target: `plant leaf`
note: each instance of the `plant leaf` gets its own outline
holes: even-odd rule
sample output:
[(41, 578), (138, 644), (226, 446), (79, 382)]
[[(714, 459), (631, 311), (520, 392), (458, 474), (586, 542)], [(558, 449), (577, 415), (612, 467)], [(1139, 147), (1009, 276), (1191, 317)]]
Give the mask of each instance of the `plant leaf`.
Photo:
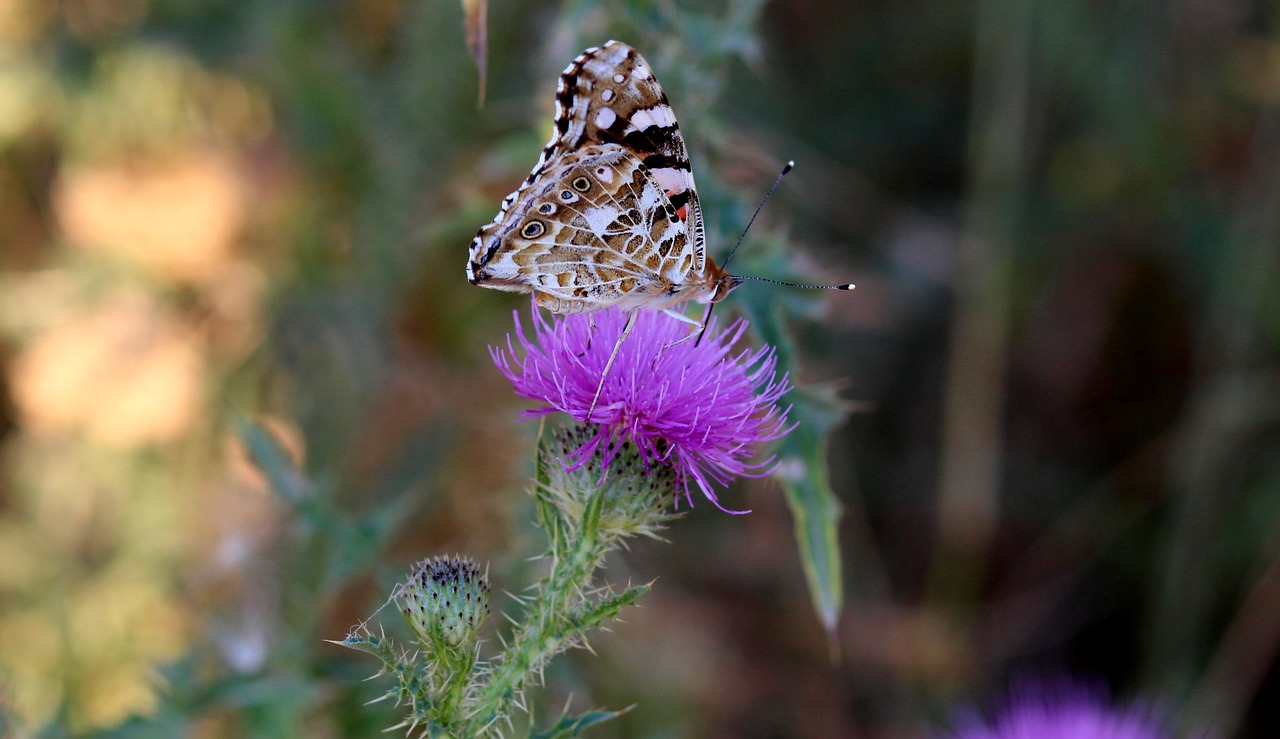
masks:
[(312, 484), (300, 470), (284, 446), (275, 435), (260, 423), (248, 420), (241, 420), (236, 424), (239, 437), (245, 446), (251, 461), (255, 464), (264, 475), (275, 492), (287, 502), (296, 505), (308, 499), (312, 491)]
[(553, 726), (544, 731), (530, 731), (529, 739), (560, 739), (564, 737), (576, 737), (584, 730), (590, 727), (618, 717), (630, 711), (634, 706), (617, 711), (609, 711), (601, 710), (591, 711), (578, 716), (565, 715)]
[[(790, 419), (799, 424), (782, 444), (778, 453), (787, 474), (776, 475), (786, 493), (802, 558), (802, 562), (815, 607), (828, 633), (834, 633), (843, 600), (843, 581), (838, 529), (842, 508), (829, 483), (826, 464), (827, 436), (842, 414), (831, 409), (832, 400), (821, 400), (822, 394), (812, 389), (792, 390), (787, 399), (793, 402)], [(800, 461), (802, 466), (791, 465), (791, 461)], [(800, 474), (789, 474), (792, 469)]]
[(641, 585), (631, 586), (619, 593), (608, 596), (578, 613), (571, 616), (567, 620), (572, 630), (584, 632), (606, 620), (616, 618), (623, 608), (634, 604), (652, 588), (652, 582)]
[[(842, 508), (828, 481), (826, 459), (828, 433), (848, 414), (847, 405), (837, 398), (831, 388), (818, 386), (796, 387), (782, 401), (792, 404), (787, 418), (797, 427), (780, 442), (777, 454), (781, 463), (776, 477), (783, 486), (792, 515), (799, 551), (815, 609), (829, 634), (834, 634), (843, 601), (843, 580), (838, 528)], [(750, 320), (752, 329), (767, 343), (776, 348), (777, 370), (795, 377), (794, 347), (783, 324), (783, 312), (767, 289), (738, 291), (739, 304)]]

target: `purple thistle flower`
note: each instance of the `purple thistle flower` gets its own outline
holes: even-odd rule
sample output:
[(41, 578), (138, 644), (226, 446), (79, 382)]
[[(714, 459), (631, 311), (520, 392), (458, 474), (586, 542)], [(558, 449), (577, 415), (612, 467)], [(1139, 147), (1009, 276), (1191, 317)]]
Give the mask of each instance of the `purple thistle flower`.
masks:
[(602, 387), (595, 409), (587, 419), (604, 368), (628, 317), (623, 310), (612, 308), (595, 313), (593, 332), (588, 315), (554, 316), (548, 321), (534, 308), (533, 337), (528, 337), (517, 313), (515, 319), (520, 351), (515, 350), (509, 334), (506, 349), (490, 347), (495, 363), (521, 396), (545, 403), (522, 414), (527, 419), (561, 411), (580, 422), (599, 424), (598, 431), (579, 451), (573, 466), (581, 465), (600, 445), (623, 438), (634, 442), (647, 464), (660, 464), (674, 469), (691, 506), (690, 479), (722, 511), (711, 484), (723, 486), (736, 476), (763, 477), (777, 467), (773, 457), (754, 463), (749, 460), (758, 445), (787, 434), (786, 413), (774, 405), (790, 388), (786, 378), (776, 378), (773, 348), (729, 354), (747, 327), (741, 318), (721, 332), (713, 318), (701, 342), (691, 340), (672, 345), (689, 335), (689, 325), (659, 312), (639, 310), (631, 332), (622, 343)]
[(1170, 735), (1163, 730), (1158, 715), (1149, 707), (1137, 703), (1121, 710), (1113, 706), (1105, 689), (1087, 684), (1065, 681), (1052, 683), (1036, 681), (1024, 681), (1010, 689), (1005, 705), (990, 721), (983, 722), (976, 712), (970, 712), (957, 721), (961, 728), (948, 735), (953, 739), (1164, 739)]

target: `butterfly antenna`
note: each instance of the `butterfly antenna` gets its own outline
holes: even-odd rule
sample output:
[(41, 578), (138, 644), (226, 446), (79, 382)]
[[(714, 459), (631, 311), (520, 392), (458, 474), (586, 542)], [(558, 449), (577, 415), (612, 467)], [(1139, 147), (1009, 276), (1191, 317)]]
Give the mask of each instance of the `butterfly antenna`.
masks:
[[(736, 274), (732, 276), (738, 284), (752, 278), (758, 282), (766, 282), (787, 287), (797, 287), (807, 289), (854, 289), (854, 283), (849, 282), (840, 284), (805, 284), (797, 282), (784, 282), (780, 279), (771, 279), (748, 274)], [(760, 210), (769, 199), (787, 173), (796, 165), (795, 161), (788, 161), (769, 190), (755, 210), (739, 238), (724, 260), (724, 264), (728, 264), (746, 236), (746, 232), (750, 231), (751, 224), (755, 223), (755, 216), (760, 214)], [(712, 318), (712, 311), (717, 305), (713, 303), (707, 305), (707, 314), (703, 315), (703, 329), (698, 335), (698, 341), (693, 342), (695, 347), (703, 342), (703, 334), (707, 333), (707, 328)]]
[[(780, 172), (772, 185), (758, 205), (739, 238), (721, 265), (721, 269), (725, 268), (743, 242), (753, 223), (784, 177), (794, 168), (795, 164), (793, 160), (789, 160)], [(701, 340), (706, 331), (714, 304), (710, 303), (704, 316), (702, 329), (695, 343), (695, 347), (700, 345)]]
[[(749, 275), (734, 275), (733, 279), (739, 282), (749, 280), (758, 281), (795, 288), (810, 289), (839, 290), (852, 291), (856, 286), (852, 283), (848, 283), (828, 285), (816, 285), (790, 282)], [(704, 316), (702, 328), (694, 347), (698, 346), (709, 325), (709, 319), (715, 304), (711, 302)]]
[(790, 287), (808, 289), (852, 290), (856, 287), (853, 283), (849, 283), (826, 285), (820, 285), (796, 283), (749, 275), (734, 275), (734, 280), (752, 280), (765, 282)]
[(775, 181), (757, 207), (742, 234), (721, 265), (722, 269), (726, 267), (744, 240), (746, 235), (757, 217), (786, 174), (788, 174), (794, 167), (794, 161), (788, 161), (776, 178)]

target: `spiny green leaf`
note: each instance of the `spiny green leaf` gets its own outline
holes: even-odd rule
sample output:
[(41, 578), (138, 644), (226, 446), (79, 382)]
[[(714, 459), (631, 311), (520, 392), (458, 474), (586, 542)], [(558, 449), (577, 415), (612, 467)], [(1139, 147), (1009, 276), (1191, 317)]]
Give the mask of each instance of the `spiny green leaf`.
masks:
[[(816, 393), (796, 390), (787, 397), (793, 404), (790, 419), (799, 424), (782, 444), (778, 452), (785, 472), (777, 476), (786, 493), (802, 558), (802, 562), (815, 606), (827, 631), (834, 632), (843, 598), (842, 571), (837, 526), (842, 513), (840, 504), (829, 484), (826, 464), (827, 436), (834, 422), (827, 402), (815, 401)], [(798, 460), (802, 465), (788, 464)]]
[[(795, 387), (781, 402), (792, 404), (787, 418), (797, 427), (781, 441), (776, 454), (781, 462), (778, 478), (783, 485), (792, 514), (803, 567), (817, 613), (829, 633), (833, 633), (843, 601), (843, 580), (838, 531), (841, 506), (828, 481), (826, 459), (828, 433), (846, 416), (847, 408), (829, 389), (814, 387)], [(794, 347), (784, 326), (783, 313), (766, 290), (738, 290), (739, 304), (750, 319), (752, 329), (767, 343), (775, 347), (779, 373), (787, 372), (795, 378)]]
[(369, 634), (352, 634), (341, 640), (325, 640), (326, 642), (352, 649), (376, 655), (394, 655), (394, 645), (388, 640)]
[(586, 630), (608, 619), (616, 618), (618, 614), (625, 607), (635, 603), (652, 588), (652, 582), (642, 585), (632, 586), (617, 594), (605, 598), (593, 606), (582, 611), (571, 618), (571, 627), (578, 630)]
[(632, 710), (633, 706), (617, 711), (610, 711), (600, 710), (592, 711), (576, 716), (565, 715), (553, 726), (544, 731), (530, 730), (529, 739), (561, 739), (565, 737), (576, 737), (584, 730), (590, 727), (618, 717)]

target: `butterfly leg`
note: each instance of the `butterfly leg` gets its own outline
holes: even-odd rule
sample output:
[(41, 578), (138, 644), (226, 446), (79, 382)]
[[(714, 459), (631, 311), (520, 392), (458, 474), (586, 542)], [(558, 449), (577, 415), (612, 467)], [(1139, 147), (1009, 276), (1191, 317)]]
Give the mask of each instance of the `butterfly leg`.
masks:
[(615, 344), (602, 372), (599, 383), (585, 420), (590, 421), (609, 372), (619, 352), (621, 345), (633, 328), (636, 317), (636, 311), (632, 310), (628, 315), (625, 325)]
[(594, 312), (588, 314), (589, 325), (588, 330), (588, 335), (586, 345), (583, 351), (577, 354), (579, 358), (583, 356), (590, 350), (592, 341), (594, 337), (595, 331)]
[[(692, 326), (700, 330), (705, 328), (705, 323), (689, 317), (678, 311), (673, 309), (667, 309), (662, 312), (668, 315)], [(698, 331), (692, 331), (681, 339), (668, 343), (661, 347), (658, 353), (658, 358), (668, 348), (682, 344), (700, 334)]]

